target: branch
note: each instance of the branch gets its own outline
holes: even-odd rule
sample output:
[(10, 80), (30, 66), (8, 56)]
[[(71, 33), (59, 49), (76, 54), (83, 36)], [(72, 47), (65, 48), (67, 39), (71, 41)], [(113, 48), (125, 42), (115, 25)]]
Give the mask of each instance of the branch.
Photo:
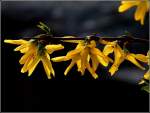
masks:
[(149, 43), (149, 40), (140, 38), (138, 38), (128, 35), (124, 35), (116, 37), (101, 37), (93, 35), (91, 35), (88, 37), (79, 37), (71, 38), (57, 37), (53, 37), (52, 35), (42, 34), (40, 35), (35, 36), (37, 37), (27, 38), (23, 38), (26, 39), (41, 39), (39, 40), (43, 39), (49, 41), (55, 41), (70, 40), (85, 40), (87, 38), (89, 40), (93, 40), (97, 41), (101, 39), (109, 41), (113, 41), (118, 40), (124, 42), (128, 42), (126, 41), (131, 42), (133, 41), (134, 42), (146, 43), (144, 42)]

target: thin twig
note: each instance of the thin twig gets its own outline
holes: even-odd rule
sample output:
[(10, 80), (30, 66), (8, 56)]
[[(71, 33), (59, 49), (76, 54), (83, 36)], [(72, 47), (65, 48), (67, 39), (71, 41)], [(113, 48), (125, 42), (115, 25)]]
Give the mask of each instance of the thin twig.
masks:
[[(142, 42), (147, 42), (148, 44), (149, 40), (144, 39), (140, 38), (137, 38), (132, 36), (124, 35), (116, 37), (100, 37), (92, 35), (91, 35), (89, 39), (90, 40), (97, 40), (101, 39), (109, 41), (115, 41), (116, 40), (125, 42), (126, 41), (131, 42), (132, 41), (139, 42), (144, 43)], [(35, 38), (36, 37), (28, 38), (29, 37), (23, 39), (45, 39), (48, 41), (53, 41), (51, 40), (55, 41), (70, 40), (84, 40), (87, 38), (85, 37), (78, 37), (72, 38), (58, 37), (54, 37), (50, 35), (42, 35), (38, 38), (37, 37)]]

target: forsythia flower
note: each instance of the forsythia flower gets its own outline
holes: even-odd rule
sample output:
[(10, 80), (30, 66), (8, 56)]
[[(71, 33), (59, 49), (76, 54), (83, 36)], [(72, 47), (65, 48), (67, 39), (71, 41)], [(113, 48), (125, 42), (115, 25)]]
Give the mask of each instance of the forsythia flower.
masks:
[[(99, 63), (106, 67), (106, 65), (107, 67), (110, 60), (111, 62), (111, 59), (103, 54), (100, 50), (96, 48), (96, 42), (93, 40), (87, 43), (84, 41), (80, 41), (75, 49), (76, 50), (73, 50), (69, 52), (68, 52), (66, 56), (63, 56), (52, 58), (52, 61), (57, 62), (70, 60), (70, 59), (72, 60), (70, 64), (65, 71), (64, 74), (67, 75), (67, 74), (74, 65), (77, 64), (78, 71), (83, 75), (85, 71), (85, 69), (87, 69), (95, 79), (99, 77), (98, 76), (95, 72), (99, 64)], [(92, 68), (89, 62), (91, 58), (92, 64)], [(70, 42), (69, 40), (68, 42)]]
[[(150, 69), (147, 72), (144, 76), (145, 79), (150, 80)], [(150, 50), (147, 52), (147, 62), (149, 66), (150, 66)], [(150, 67), (149, 68), (150, 68)]]
[(4, 40), (5, 43), (7, 43), (19, 45), (18, 47), (13, 50), (15, 51), (19, 51), (24, 54), (19, 61), (20, 64), (24, 64), (21, 70), (22, 73), (24, 73), (28, 71), (28, 76), (30, 76), (35, 69), (37, 65), (41, 60), (42, 62), (42, 63), (48, 78), (49, 79), (51, 78), (50, 74), (52, 73), (54, 77), (55, 73), (53, 69), (52, 65), (50, 61), (50, 57), (49, 54), (51, 54), (55, 51), (60, 50), (64, 48), (61, 44), (55, 45), (46, 45), (41, 41), (37, 41), (32, 39), (28, 41), (20, 39), (21, 40)]
[(144, 75), (144, 79), (149, 80), (150, 78), (150, 68)]
[[(148, 69), (148, 71), (144, 74), (143, 78), (147, 80), (150, 80), (150, 69)], [(150, 51), (148, 51), (147, 54), (146, 58), (147, 56), (147, 61), (146, 64), (147, 62), (150, 67)]]
[[(150, 69), (148, 69), (148, 70), (144, 75), (142, 79), (140, 80), (139, 84), (141, 85), (142, 83), (142, 88), (140, 89), (147, 91), (149, 94), (150, 92), (149, 86), (150, 84), (149, 85), (150, 77)], [(150, 51), (148, 51), (147, 56), (146, 55), (147, 58), (147, 62), (149, 66), (150, 64)]]
[(122, 0), (121, 4), (118, 10), (120, 11), (118, 12), (123, 12), (131, 8), (132, 7), (137, 6), (136, 13), (135, 11), (134, 17), (136, 21), (141, 21), (142, 26), (144, 23), (144, 19), (146, 14), (149, 10), (149, 4), (150, 4), (149, 0)]
[(145, 55), (141, 54), (136, 54), (130, 53), (124, 50), (122, 50), (122, 49), (117, 43), (117, 41), (113, 41), (115, 42), (105, 42), (106, 44), (106, 46), (105, 46), (103, 51), (104, 55), (109, 55), (109, 54), (114, 52), (114, 62), (110, 69), (109, 68), (109, 73), (110, 71), (111, 75), (115, 75), (114, 74), (118, 69), (121, 63), (125, 60), (127, 60), (131, 62), (135, 65), (143, 70), (146, 69), (138, 63), (137, 60), (144, 62), (147, 62), (147, 59)]

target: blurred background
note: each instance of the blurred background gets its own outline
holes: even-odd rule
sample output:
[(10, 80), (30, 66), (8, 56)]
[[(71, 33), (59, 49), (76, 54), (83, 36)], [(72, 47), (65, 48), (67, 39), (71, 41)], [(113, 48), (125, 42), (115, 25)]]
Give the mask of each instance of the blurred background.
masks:
[[(3, 43), (4, 39), (19, 39), (25, 37), (31, 37), (42, 32), (36, 27), (39, 21), (46, 23), (51, 29), (54, 36), (62, 36), (66, 35), (83, 36), (89, 35), (93, 33), (98, 33), (102, 36), (113, 36), (111, 37), (122, 35), (127, 31), (137, 38), (142, 38), (149, 39), (149, 15), (146, 16), (144, 25), (142, 26), (134, 20), (135, 7), (123, 13), (118, 13), (119, 1), (2, 1), (2, 12), (1, 17), (2, 21), (1, 29), (2, 27), (2, 111), (73, 111), (107, 111), (105, 112), (114, 111), (114, 112), (121, 111), (149, 111), (149, 94), (141, 90), (138, 84), (139, 81), (143, 76), (146, 71), (143, 71), (127, 61), (123, 62), (114, 77), (110, 77), (110, 75), (107, 71), (111, 65), (106, 68), (100, 66), (97, 72), (99, 75), (99, 80), (94, 80), (87, 70), (84, 76), (80, 76), (75, 67), (69, 72), (67, 77), (64, 77), (63, 73), (67, 66), (69, 65), (70, 61), (67, 62), (53, 63), (53, 67), (56, 73), (56, 77), (49, 81), (40, 62), (31, 77), (27, 77), (27, 73), (23, 74), (20, 71), (22, 66), (19, 64), (19, 60), (22, 54), (12, 51), (16, 46)], [(138, 43), (134, 42), (129, 47), (130, 52), (146, 54), (150, 46), (146, 43)], [(75, 48), (75, 45), (65, 44), (66, 50), (56, 52), (50, 57), (65, 55), (70, 50)]]

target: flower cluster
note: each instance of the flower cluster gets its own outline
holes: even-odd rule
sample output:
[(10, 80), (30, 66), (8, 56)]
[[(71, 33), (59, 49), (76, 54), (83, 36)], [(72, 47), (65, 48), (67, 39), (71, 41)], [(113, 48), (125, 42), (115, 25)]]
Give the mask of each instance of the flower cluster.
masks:
[(49, 44), (47, 45), (43, 42), (45, 41), (39, 40), (41, 41), (32, 39), (28, 41), (21, 39), (19, 40), (6, 40), (3, 42), (7, 43), (19, 45), (18, 47), (13, 50), (15, 51), (19, 51), (24, 54), (19, 61), (19, 63), (23, 65), (22, 69), (21, 70), (22, 73), (28, 72), (28, 76), (30, 76), (32, 74), (36, 67), (39, 62), (42, 61), (42, 63), (48, 78), (49, 79), (51, 78), (50, 74), (52, 73), (54, 77), (55, 75), (55, 74), (54, 70), (50, 61), (50, 57), (49, 54), (51, 54), (55, 51), (59, 50), (64, 49), (64, 46), (60, 45), (62, 44), (54, 45)]
[(143, 24), (144, 26), (144, 19), (146, 15), (146, 14), (149, 10), (150, 5), (150, 1), (148, 0), (122, 0), (121, 3), (120, 7), (118, 9), (119, 12), (123, 12), (135, 6), (137, 7), (136, 11), (134, 15), (134, 17), (136, 21), (140, 21), (142, 26)]
[[(143, 84), (146, 83), (146, 80), (150, 80), (150, 69), (148, 69), (148, 71), (144, 74), (143, 78), (139, 83), (139, 84)], [(145, 61), (148, 65), (149, 67), (150, 65), (150, 51), (148, 51)], [(148, 83), (148, 85), (149, 85), (149, 84)]]
[[(77, 64), (78, 70), (83, 76), (86, 68), (91, 74), (94, 78), (98, 78), (98, 75), (94, 72), (97, 70), (99, 63), (106, 67), (111, 60), (112, 63), (112, 60), (110, 58), (103, 54), (103, 52), (97, 48), (96, 47), (96, 42), (93, 40), (90, 41), (80, 41), (77, 45), (77, 47), (73, 50), (69, 51), (66, 56), (63, 56), (52, 58), (52, 61), (57, 62), (70, 60), (70, 59), (72, 60), (70, 64), (67, 68), (65, 72), (64, 73), (66, 76), (67, 74), (72, 67), (76, 64)], [(89, 63), (91, 59), (92, 63), (92, 67), (91, 64)]]
[[(143, 70), (145, 70), (145, 68), (137, 61), (140, 61), (146, 63), (148, 62), (147, 57), (149, 57), (142, 54), (138, 54), (130, 53), (127, 49), (121, 48), (117, 41), (107, 41), (99, 39), (98, 41), (97, 41), (89, 36), (88, 36), (83, 40), (75, 40), (73, 36), (66, 36), (61, 38), (72, 38), (72, 40), (67, 40), (64, 42), (76, 43), (77, 45), (75, 49), (70, 51), (65, 55), (67, 56), (60, 56), (52, 58), (50, 58), (49, 54), (51, 54), (55, 51), (59, 50), (64, 49), (64, 46), (60, 44), (52, 44), (48, 43), (47, 44), (48, 40), (43, 38), (31, 39), (28, 41), (22, 39), (18, 40), (6, 40), (3, 42), (8, 43), (20, 45), (18, 47), (13, 50), (18, 51), (19, 51), (24, 54), (19, 61), (19, 63), (23, 65), (22, 69), (21, 70), (22, 73), (28, 72), (28, 76), (30, 76), (35, 69), (37, 65), (41, 60), (44, 68), (48, 78), (49, 79), (51, 78), (50, 74), (52, 73), (54, 77), (55, 73), (54, 70), (52, 66), (51, 60), (54, 62), (58, 62), (71, 60), (70, 64), (66, 69), (63, 75), (67, 75), (68, 73), (75, 64), (77, 65), (78, 71), (82, 74), (80, 75), (84, 75), (86, 69), (90, 72), (93, 78), (98, 78), (98, 76), (96, 72), (98, 69), (99, 64), (105, 67), (106, 67), (110, 64), (108, 63), (113, 63), (109, 70), (110, 74), (113, 75), (115, 74), (121, 64), (124, 60), (128, 60), (129, 61), (138, 67)], [(103, 50), (101, 51), (98, 47), (97, 49), (97, 44), (100, 44), (105, 45)], [(108, 54), (113, 54), (115, 58), (110, 58)], [(144, 76), (146, 79), (148, 74), (149, 70), (146, 75)]]
[(109, 54), (114, 52), (114, 62), (110, 69), (109, 68), (109, 73), (110, 71), (111, 75), (115, 75), (114, 74), (118, 69), (121, 63), (125, 60), (127, 60), (131, 62), (138, 67), (143, 70), (145, 70), (145, 68), (139, 64), (137, 60), (142, 61), (140, 62), (145, 62), (146, 64), (147, 60), (147, 59), (145, 55), (141, 54), (137, 54), (131, 53), (126, 49), (122, 49), (117, 43), (117, 41), (109, 42), (107, 42), (105, 41), (106, 46), (105, 46), (103, 51), (105, 55), (109, 55)]

